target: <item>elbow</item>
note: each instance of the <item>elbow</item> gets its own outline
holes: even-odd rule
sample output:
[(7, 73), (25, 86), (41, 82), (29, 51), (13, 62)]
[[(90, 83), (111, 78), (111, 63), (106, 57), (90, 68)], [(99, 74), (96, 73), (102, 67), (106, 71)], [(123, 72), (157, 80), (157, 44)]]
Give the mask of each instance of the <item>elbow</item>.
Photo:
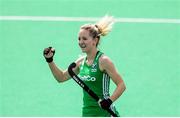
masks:
[(126, 89), (126, 86), (124, 82), (123, 83), (123, 91), (127, 90)]
[(56, 79), (58, 83), (62, 83), (64, 81)]
[(126, 87), (124, 83), (124, 92), (126, 89)]
[(54, 77), (58, 83), (60, 83), (64, 82), (63, 79), (58, 78), (60, 77), (55, 76)]
[(126, 86), (124, 82), (123, 81), (118, 84), (118, 85), (124, 93), (125, 89), (126, 91)]

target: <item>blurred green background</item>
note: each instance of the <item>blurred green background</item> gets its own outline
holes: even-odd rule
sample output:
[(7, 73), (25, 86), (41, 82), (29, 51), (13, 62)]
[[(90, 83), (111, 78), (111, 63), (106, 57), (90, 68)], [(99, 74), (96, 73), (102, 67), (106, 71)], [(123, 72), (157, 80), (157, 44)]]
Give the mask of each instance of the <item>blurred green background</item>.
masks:
[[(52, 46), (56, 49), (55, 62), (61, 69), (66, 69), (70, 63), (76, 60), (81, 52), (78, 46), (77, 34), (80, 26), (88, 22), (64, 22), (56, 21), (51, 22), (43, 21), (0, 21), (0, 110), (0, 116), (50, 116), (81, 116), (82, 98), (82, 89), (72, 80), (59, 84), (53, 77), (48, 66), (43, 57), (42, 52), (45, 47)], [(99, 49), (111, 58), (125, 82), (127, 88), (125, 92), (115, 103), (118, 110), (121, 116), (180, 116), (180, 39), (180, 24), (162, 23), (116, 23), (111, 33), (107, 36), (102, 38)], [(78, 17), (101, 17), (108, 13), (116, 18), (147, 18), (180, 19), (180, 0), (90, 0), (0, 0), (0, 16), (55, 16)], [(116, 86), (111, 82), (111, 94)]]

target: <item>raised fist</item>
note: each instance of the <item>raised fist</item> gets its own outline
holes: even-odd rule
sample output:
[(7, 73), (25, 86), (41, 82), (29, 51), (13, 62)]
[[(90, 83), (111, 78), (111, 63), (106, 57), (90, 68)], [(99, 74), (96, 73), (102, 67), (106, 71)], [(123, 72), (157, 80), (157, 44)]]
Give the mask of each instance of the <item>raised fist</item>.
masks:
[(55, 53), (55, 49), (51, 47), (47, 47), (49, 48), (45, 48), (43, 52), (43, 55), (48, 63), (51, 63), (53, 61), (53, 57)]

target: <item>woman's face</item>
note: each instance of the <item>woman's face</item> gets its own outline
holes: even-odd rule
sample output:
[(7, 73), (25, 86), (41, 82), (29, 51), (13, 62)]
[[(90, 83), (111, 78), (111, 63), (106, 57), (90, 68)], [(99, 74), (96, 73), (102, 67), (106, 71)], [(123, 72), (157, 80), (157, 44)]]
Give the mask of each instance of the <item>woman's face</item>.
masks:
[(87, 30), (81, 29), (79, 33), (78, 42), (80, 47), (83, 53), (84, 51), (85, 53), (89, 52), (95, 47), (96, 49), (96, 41), (97, 40), (93, 39), (93, 37), (89, 35), (89, 31)]

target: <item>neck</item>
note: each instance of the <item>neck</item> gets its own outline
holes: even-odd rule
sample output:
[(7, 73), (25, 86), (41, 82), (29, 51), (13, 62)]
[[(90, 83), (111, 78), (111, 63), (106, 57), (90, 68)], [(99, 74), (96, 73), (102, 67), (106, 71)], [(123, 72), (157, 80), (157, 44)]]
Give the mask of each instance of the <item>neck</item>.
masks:
[(95, 57), (98, 50), (96, 49), (94, 50), (93, 50), (90, 52), (86, 53), (87, 55), (87, 60), (89, 61), (93, 61)]

